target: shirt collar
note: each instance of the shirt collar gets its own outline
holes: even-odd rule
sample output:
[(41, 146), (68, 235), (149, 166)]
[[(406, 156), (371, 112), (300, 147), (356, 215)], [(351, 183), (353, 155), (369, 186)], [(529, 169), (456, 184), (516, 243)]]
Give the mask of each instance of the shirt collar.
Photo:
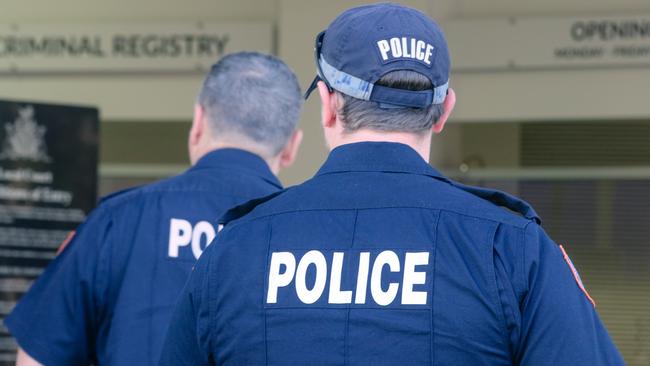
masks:
[(480, 187), (474, 187), (455, 182), (447, 178), (428, 164), (415, 150), (405, 144), (382, 142), (364, 142), (339, 146), (331, 152), (327, 160), (316, 175), (321, 175), (346, 172), (382, 172), (416, 174), (427, 176), (447, 183), (459, 189), (500, 206), (505, 207), (541, 224), (541, 220), (533, 208), (526, 202), (507, 193)]
[(328, 158), (316, 175), (321, 175), (334, 173), (355, 171), (360, 172), (387, 172), (416, 174), (429, 176), (441, 180), (448, 181), (448, 179), (432, 167), (413, 149), (407, 145), (398, 143), (382, 142), (362, 142), (342, 145), (332, 150)]
[(282, 185), (278, 178), (273, 174), (268, 165), (260, 156), (244, 150), (233, 148), (224, 148), (211, 151), (198, 160), (196, 164), (189, 169), (191, 171), (214, 168), (219, 168), (231, 170), (236, 170), (255, 175), (275, 186), (281, 189)]

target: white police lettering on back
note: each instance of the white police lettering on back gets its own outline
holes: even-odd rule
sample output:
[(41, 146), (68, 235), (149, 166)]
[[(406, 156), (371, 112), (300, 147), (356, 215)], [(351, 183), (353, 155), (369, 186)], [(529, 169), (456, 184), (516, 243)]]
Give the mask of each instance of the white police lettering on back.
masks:
[(197, 260), (203, 252), (201, 246), (202, 239), (205, 235), (205, 245), (206, 247), (212, 242), (216, 235), (213, 225), (206, 221), (200, 221), (193, 226), (189, 221), (181, 219), (172, 218), (170, 222), (169, 240), (168, 251), (168, 256), (172, 258), (178, 258), (180, 247), (191, 245), (191, 249), (194, 256)]
[[(319, 300), (324, 292), (329, 274), (329, 285), (328, 304), (352, 304), (353, 290), (341, 290), (344, 257), (346, 253), (340, 252), (334, 252), (332, 256), (332, 264), (331, 271), (327, 271), (327, 261), (324, 254), (317, 250), (311, 250), (302, 257), (297, 265), (295, 255), (290, 252), (276, 252), (272, 253), (269, 269), (267, 299), (267, 303), (274, 304), (278, 302), (278, 290), (288, 286), (295, 280), (295, 292), (302, 303), (307, 304), (313, 304)], [(394, 251), (386, 250), (377, 255), (370, 271), (370, 253), (366, 252), (359, 253), (359, 262), (354, 304), (365, 304), (368, 285), (368, 276), (370, 272), (370, 293), (375, 303), (381, 306), (388, 306), (394, 302), (400, 287), (400, 283), (390, 283), (386, 291), (382, 288), (382, 275), (386, 266), (390, 272), (397, 273), (401, 272), (401, 262), (399, 257)], [(416, 271), (415, 267), (429, 265), (429, 252), (410, 252), (405, 254), (401, 286), (402, 290), (401, 305), (426, 305), (428, 296), (427, 291), (414, 291), (413, 286), (418, 285), (424, 285), (426, 281), (426, 271)], [(315, 266), (315, 281), (310, 290), (307, 284), (307, 272), (310, 266)]]
[(380, 40), (377, 43), (381, 56), (384, 61), (388, 61), (390, 59), (396, 59), (411, 58), (423, 62), (428, 65), (431, 65), (431, 58), (434, 48), (432, 45), (420, 40), (414, 38), (402, 37), (401, 38), (395, 37), (388, 40)]

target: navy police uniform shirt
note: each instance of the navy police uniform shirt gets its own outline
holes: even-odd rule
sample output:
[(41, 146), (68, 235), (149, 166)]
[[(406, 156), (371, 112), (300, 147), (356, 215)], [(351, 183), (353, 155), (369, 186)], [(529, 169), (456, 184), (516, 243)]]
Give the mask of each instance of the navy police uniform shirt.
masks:
[(161, 365), (553, 365), (621, 365), (623, 361), (558, 245), (545, 234), (533, 209), (524, 202), (501, 192), (460, 185), (440, 175), (407, 145), (388, 143), (359, 143), (337, 147), (314, 178), (267, 200), (258, 200), (231, 211), (223, 219), (230, 221), (198, 262), (175, 311), (161, 359)]
[(218, 217), (230, 207), (279, 190), (282, 186), (260, 157), (241, 150), (223, 149), (210, 152), (184, 174), (156, 183), (113, 195), (105, 199), (89, 216), (65, 250), (51, 263), (5, 321), (7, 326), (22, 348), (35, 359), (46, 365), (156, 365), (173, 309), (195, 261), (218, 232)]

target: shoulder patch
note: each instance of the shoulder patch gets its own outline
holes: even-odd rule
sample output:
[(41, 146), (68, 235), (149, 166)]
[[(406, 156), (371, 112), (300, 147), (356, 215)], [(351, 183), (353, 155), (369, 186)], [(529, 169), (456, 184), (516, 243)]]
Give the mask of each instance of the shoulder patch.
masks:
[(578, 272), (567, 253), (563, 246), (559, 244), (559, 247), (563, 255), (565, 261), (569, 267), (578, 286), (592, 304), (596, 308), (596, 304), (592, 297), (590, 296), (585, 287)]
[(242, 217), (253, 211), (256, 207), (278, 196), (286, 191), (286, 189), (274, 193), (267, 196), (251, 200), (247, 202), (229, 209), (218, 221), (218, 223), (221, 228), (229, 223)]
[(72, 230), (74, 231), (69, 232), (66, 238), (59, 246), (56, 252), (56, 256), (57, 256), (63, 252), (72, 240), (76, 234), (76, 231)]

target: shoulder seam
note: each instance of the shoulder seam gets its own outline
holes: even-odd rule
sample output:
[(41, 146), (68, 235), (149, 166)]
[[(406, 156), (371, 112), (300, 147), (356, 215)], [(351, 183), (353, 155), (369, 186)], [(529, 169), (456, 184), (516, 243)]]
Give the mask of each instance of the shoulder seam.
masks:
[[(525, 224), (519, 225), (491, 218), (479, 216), (442, 208), (437, 208), (417, 206), (385, 206), (383, 207), (349, 208), (317, 209), (306, 209), (286, 210), (270, 213), (248, 218), (245, 216), (229, 223), (231, 228), (235, 226), (270, 217), (300, 212), (331, 211), (351, 211), (355, 210), (360, 211), (364, 210), (385, 209), (395, 208), (396, 209), (402, 209), (407, 208), (428, 210), (444, 212), (448, 212), (468, 217), (490, 221), (500, 224), (511, 226), (517, 228), (524, 229), (535, 220), (522, 217), (520, 218), (525, 221)], [(253, 216), (252, 212), (249, 216)]]
[(145, 197), (154, 194), (181, 192), (207, 192), (214, 196), (241, 199), (245, 199), (247, 196), (224, 194), (226, 193), (215, 192), (207, 190), (189, 189), (179, 189), (161, 190), (157, 189), (145, 190), (144, 187), (134, 188), (134, 189), (119, 193), (114, 196), (108, 196), (104, 199), (101, 200), (98, 206), (105, 205), (110, 206), (106, 209), (114, 209), (120, 207), (128, 203), (132, 202), (132, 199), (128, 199), (130, 194), (137, 197)]

